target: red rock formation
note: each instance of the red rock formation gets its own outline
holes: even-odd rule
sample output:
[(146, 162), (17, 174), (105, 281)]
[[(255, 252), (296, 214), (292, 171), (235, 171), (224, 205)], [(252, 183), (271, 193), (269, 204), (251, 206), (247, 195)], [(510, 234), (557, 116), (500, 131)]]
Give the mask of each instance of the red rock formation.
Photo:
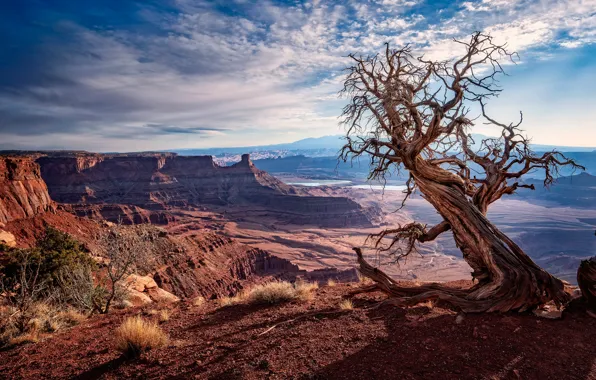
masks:
[[(291, 273), (299, 273), (298, 267), (287, 260), (273, 256), (265, 251), (239, 243), (232, 239), (212, 233), (201, 233), (185, 238), (174, 236), (166, 236), (156, 237), (154, 242), (163, 254), (155, 255), (152, 266), (156, 268), (153, 278), (160, 287), (180, 297), (192, 297), (200, 295), (206, 298), (215, 298), (223, 296), (233, 295), (251, 283), (262, 281), (267, 278), (285, 276), (292, 277)], [(152, 268), (147, 268), (150, 273)]]
[(146, 224), (167, 225), (176, 220), (172, 214), (166, 211), (147, 210), (137, 206), (131, 205), (109, 204), (65, 204), (60, 206), (65, 210), (81, 217), (85, 217), (97, 220), (104, 220), (117, 223), (121, 223), (125, 225), (140, 224)]
[(40, 170), (38, 165), (32, 157), (14, 157), (0, 156), (0, 223), (6, 223), (15, 220), (32, 217), (41, 213), (55, 210), (55, 206), (48, 193), (47, 187), (40, 175)]
[[(292, 281), (299, 279), (324, 283), (330, 278), (340, 281), (357, 281), (356, 270), (342, 271), (332, 268), (310, 271), (302, 270), (288, 260), (273, 256), (269, 252), (242, 244), (232, 239), (212, 233), (200, 233), (183, 240), (176, 236), (160, 237), (161, 241), (156, 237), (154, 241), (165, 245), (159, 250), (167, 253), (155, 257), (156, 261), (154, 265), (159, 268), (152, 277), (160, 287), (180, 297), (190, 298), (200, 295), (209, 299), (233, 295), (254, 283), (276, 278)], [(168, 247), (168, 242), (175, 244)]]
[(240, 163), (227, 167), (221, 167), (215, 164), (211, 156), (177, 156), (173, 154), (103, 155), (93, 154), (70, 154), (66, 156), (46, 156), (38, 159), (43, 177), (48, 185), (52, 198), (58, 202), (78, 204), (113, 204), (132, 205), (151, 210), (163, 209), (168, 206), (177, 207), (192, 205), (258, 205), (293, 223), (300, 224), (316, 224), (322, 226), (369, 226), (370, 222), (363, 209), (355, 202), (347, 198), (309, 196), (306, 192), (287, 185), (265, 172), (255, 168), (247, 155), (243, 155)]

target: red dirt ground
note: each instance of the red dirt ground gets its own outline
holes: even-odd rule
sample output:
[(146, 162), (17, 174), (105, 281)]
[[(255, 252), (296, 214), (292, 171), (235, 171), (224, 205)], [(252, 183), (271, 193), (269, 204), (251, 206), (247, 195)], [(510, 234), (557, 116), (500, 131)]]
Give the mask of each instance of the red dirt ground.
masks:
[(161, 325), (171, 338), (169, 346), (148, 352), (136, 360), (123, 360), (115, 348), (113, 329), (127, 316), (143, 312), (139, 309), (119, 311), (107, 316), (95, 316), (77, 327), (57, 333), (40, 342), (0, 352), (0, 378), (21, 379), (62, 378), (95, 379), (145, 378), (154, 379), (192, 378), (205, 379), (482, 379), (577, 379), (596, 380), (596, 321), (578, 307), (573, 312), (566, 312), (562, 320), (540, 319), (532, 315), (503, 314), (465, 315), (461, 322), (456, 324), (456, 313), (446, 308), (423, 306), (405, 309), (387, 305), (375, 307), (385, 297), (379, 293), (362, 294), (353, 298), (355, 310), (342, 312), (337, 305), (357, 284), (343, 284), (332, 287), (321, 287), (312, 301), (291, 303), (275, 306), (238, 305), (221, 308), (213, 300), (199, 307), (183, 302), (173, 308), (171, 319)]

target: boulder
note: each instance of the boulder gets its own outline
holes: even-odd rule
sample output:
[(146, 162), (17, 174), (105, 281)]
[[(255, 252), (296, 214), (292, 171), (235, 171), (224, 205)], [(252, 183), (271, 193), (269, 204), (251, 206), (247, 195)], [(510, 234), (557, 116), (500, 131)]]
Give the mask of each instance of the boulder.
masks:
[(3, 230), (0, 230), (0, 243), (7, 245), (9, 247), (15, 247), (16, 245), (16, 240), (15, 236), (11, 233)]
[(177, 297), (171, 293), (168, 292), (160, 288), (152, 288), (147, 291), (148, 296), (155, 302), (160, 303), (172, 303), (180, 301), (180, 298)]
[(158, 286), (157, 284), (151, 276), (141, 276), (134, 274), (130, 274), (124, 281), (125, 287), (142, 293), (149, 289), (157, 288)]
[(127, 298), (126, 296), (127, 301), (131, 302), (133, 306), (141, 306), (152, 303), (154, 301), (145, 293), (139, 292), (133, 289), (129, 289), (128, 291)]

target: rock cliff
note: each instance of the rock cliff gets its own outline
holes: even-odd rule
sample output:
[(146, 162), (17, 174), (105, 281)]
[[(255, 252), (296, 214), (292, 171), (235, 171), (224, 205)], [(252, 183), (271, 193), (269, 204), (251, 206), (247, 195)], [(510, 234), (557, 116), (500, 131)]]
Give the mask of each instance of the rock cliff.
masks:
[[(153, 278), (160, 287), (180, 297), (192, 297), (200, 295), (206, 298), (216, 298), (235, 294), (252, 282), (269, 277), (294, 276), (301, 272), (298, 267), (287, 260), (276, 257), (265, 251), (239, 243), (232, 239), (213, 233), (201, 233), (185, 238), (175, 236), (161, 239), (165, 246), (167, 254), (155, 255), (157, 269), (154, 273)], [(168, 253), (167, 244), (173, 242), (176, 244), (171, 246)]]
[(40, 169), (33, 157), (18, 157), (0, 156), (0, 223), (4, 224), (11, 221), (31, 217), (47, 211), (55, 210), (55, 206), (51, 199), (46, 185), (40, 174)]
[(346, 198), (309, 196), (303, 191), (287, 185), (253, 165), (248, 155), (244, 155), (239, 163), (226, 167), (216, 165), (211, 156), (178, 156), (174, 154), (103, 155), (78, 153), (66, 155), (47, 155), (37, 160), (41, 168), (41, 174), (48, 186), (52, 199), (62, 203), (85, 205), (100, 204), (132, 205), (149, 210), (161, 210), (167, 207), (184, 207), (190, 205), (255, 205), (263, 207), (290, 222), (298, 224), (315, 224), (326, 227), (369, 226), (370, 222), (361, 207), (355, 202)]

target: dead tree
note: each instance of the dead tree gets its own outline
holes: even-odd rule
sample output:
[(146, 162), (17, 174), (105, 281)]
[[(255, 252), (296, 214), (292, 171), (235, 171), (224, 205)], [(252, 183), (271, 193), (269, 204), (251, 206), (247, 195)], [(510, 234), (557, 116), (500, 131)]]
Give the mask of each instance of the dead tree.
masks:
[[(406, 305), (430, 299), (442, 299), (467, 312), (528, 310), (552, 300), (558, 305), (564, 305), (570, 300), (562, 282), (536, 265), (519, 246), (491, 223), (486, 216), (489, 205), (507, 194), (512, 194), (521, 188), (534, 188), (520, 180), (525, 174), (539, 170), (544, 174), (544, 186), (552, 184), (561, 166), (582, 167), (555, 150), (538, 156), (531, 149), (528, 140), (519, 128), (522, 120), (509, 124), (501, 123), (487, 115), (486, 102), (500, 93), (498, 76), (504, 73), (502, 64), (506, 61), (515, 62), (517, 55), (508, 51), (505, 45), (497, 45), (489, 35), (475, 32), (468, 41), (456, 41), (464, 51), (457, 60), (435, 61), (414, 55), (410, 46), (394, 50), (387, 45), (384, 52), (371, 57), (350, 56), (355, 64), (349, 68), (343, 91), (351, 100), (343, 111), (343, 121), (347, 128), (346, 143), (339, 158), (346, 160), (360, 157), (371, 161), (370, 179), (381, 179), (394, 170), (406, 169), (409, 175), (404, 203), (416, 188), (442, 217), (444, 221), (431, 228), (416, 222), (385, 231), (372, 237), (376, 247), (402, 258), (416, 250), (416, 244), (433, 240), (444, 232), (450, 230), (467, 263), (471, 266), (475, 286), (466, 290), (455, 290), (436, 284), (413, 288), (402, 287), (381, 271), (366, 262), (360, 249), (356, 248), (361, 272), (375, 281), (380, 288), (396, 298), (395, 302)], [(487, 138), (475, 144), (469, 131), (478, 119), (502, 129), (499, 138)], [(475, 120), (470, 116), (476, 108), (478, 116)]]
[(112, 303), (117, 297), (119, 291), (125, 293), (122, 284), (123, 280), (128, 276), (136, 271), (138, 265), (143, 262), (150, 244), (150, 237), (142, 228), (130, 229), (124, 228), (120, 221), (110, 229), (109, 233), (101, 239), (101, 246), (104, 250), (103, 254), (107, 261), (105, 270), (106, 274), (105, 285), (107, 291), (105, 297), (103, 304), (94, 306), (100, 313), (104, 314), (108, 313)]

